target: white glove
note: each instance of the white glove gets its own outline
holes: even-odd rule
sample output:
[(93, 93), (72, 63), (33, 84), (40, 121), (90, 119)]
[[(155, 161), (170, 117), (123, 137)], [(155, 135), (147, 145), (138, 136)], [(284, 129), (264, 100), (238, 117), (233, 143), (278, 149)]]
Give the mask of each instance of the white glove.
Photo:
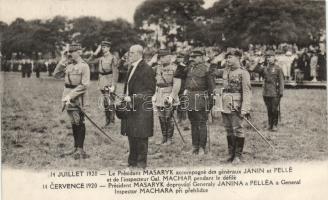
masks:
[(172, 105), (173, 101), (173, 98), (171, 96), (167, 96), (165, 100), (168, 104)]
[(67, 97), (66, 95), (62, 101), (65, 102), (66, 105), (71, 104), (71, 100), (69, 96), (67, 94)]
[(131, 97), (129, 96), (125, 96), (124, 99), (124, 101), (129, 102), (131, 102)]
[(187, 95), (188, 91), (189, 90), (184, 90), (183, 95)]
[(115, 86), (111, 86), (109, 89), (110, 94), (111, 93), (114, 93), (115, 89)]

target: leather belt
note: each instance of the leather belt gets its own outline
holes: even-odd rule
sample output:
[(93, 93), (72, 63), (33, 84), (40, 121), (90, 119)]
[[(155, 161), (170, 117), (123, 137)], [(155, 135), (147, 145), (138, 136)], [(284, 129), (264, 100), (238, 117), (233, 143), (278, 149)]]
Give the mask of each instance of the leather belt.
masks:
[(78, 85), (65, 84), (65, 88), (68, 88), (73, 89), (77, 87)]
[(104, 75), (108, 75), (114, 73), (111, 71), (109, 72), (99, 72), (99, 74)]

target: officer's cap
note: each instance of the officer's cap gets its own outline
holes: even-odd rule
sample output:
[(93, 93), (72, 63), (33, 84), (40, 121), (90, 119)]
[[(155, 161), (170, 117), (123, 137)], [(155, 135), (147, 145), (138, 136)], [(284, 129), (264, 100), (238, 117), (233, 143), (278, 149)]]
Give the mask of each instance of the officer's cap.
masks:
[(241, 51), (237, 49), (231, 49), (225, 54), (225, 58), (226, 58), (230, 55), (237, 56), (237, 57), (241, 57), (242, 55)]
[(73, 52), (77, 51), (82, 50), (81, 44), (77, 43), (72, 43), (74, 44), (69, 45), (69, 49), (68, 50), (69, 52)]
[(102, 46), (110, 47), (111, 46), (111, 42), (107, 41), (102, 41), (101, 43), (101, 47)]
[(190, 55), (190, 57), (203, 56), (204, 54), (204, 52), (200, 50), (193, 50)]
[(269, 50), (265, 52), (267, 53), (264, 55), (269, 56), (275, 56), (275, 52), (273, 50)]
[(158, 51), (158, 55), (159, 57), (168, 55), (172, 55), (171, 54), (170, 50), (166, 49), (161, 49), (159, 50)]

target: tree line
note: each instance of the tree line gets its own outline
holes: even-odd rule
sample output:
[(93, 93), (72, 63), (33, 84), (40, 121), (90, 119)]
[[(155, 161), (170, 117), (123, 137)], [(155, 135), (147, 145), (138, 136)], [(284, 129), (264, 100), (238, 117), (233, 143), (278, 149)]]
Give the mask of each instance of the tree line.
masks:
[(0, 30), (1, 52), (6, 58), (10, 58), (14, 52), (20, 52), (28, 56), (36, 56), (40, 53), (52, 57), (56, 57), (65, 44), (74, 41), (79, 41), (86, 50), (95, 50), (100, 41), (107, 39), (112, 41), (113, 49), (119, 52), (125, 52), (132, 43), (143, 43), (139, 36), (146, 31), (141, 28), (145, 22), (149, 24), (174, 23), (180, 27), (175, 36), (179, 41), (194, 41), (195, 46), (211, 46), (218, 45), (246, 47), (250, 44), (277, 44), (286, 42), (301, 45), (307, 45), (319, 42), (320, 38), (325, 32), (325, 1), (297, 0), (219, 0), (207, 9), (203, 9), (204, 0), (145, 0), (134, 12), (134, 23), (132, 24), (123, 19), (118, 19), (107, 21), (91, 16), (85, 16), (69, 20), (66, 16), (57, 16), (51, 19), (45, 20), (36, 19), (27, 21), (19, 17), (9, 24), (0, 21)]

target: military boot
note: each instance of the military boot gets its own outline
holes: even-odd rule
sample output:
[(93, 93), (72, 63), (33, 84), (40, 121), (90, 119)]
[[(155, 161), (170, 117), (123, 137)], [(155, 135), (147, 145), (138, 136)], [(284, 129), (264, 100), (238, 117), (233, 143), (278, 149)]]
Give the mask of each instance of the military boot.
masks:
[(106, 109), (105, 114), (105, 126), (104, 124), (103, 128), (107, 128), (110, 124), (111, 123), (110, 118), (110, 111), (107, 111)]
[(72, 129), (74, 141), (74, 149), (69, 151), (62, 154), (61, 157), (63, 157), (74, 154), (77, 150), (77, 145), (78, 147), (77, 141), (78, 127), (79, 129), (78, 125), (72, 124)]
[(226, 162), (232, 162), (235, 156), (235, 138), (232, 134), (231, 136), (227, 136), (228, 149), (228, 153), (229, 155), (227, 159), (226, 158)]
[(76, 153), (75, 153), (73, 157), (74, 157), (75, 160), (82, 159), (84, 159), (89, 158), (89, 154), (88, 156), (85, 151), (84, 152), (83, 148), (78, 148)]
[(192, 148), (192, 154), (194, 155), (198, 155), (199, 151), (199, 146), (197, 146), (193, 145)]
[(162, 133), (162, 140), (161, 144), (165, 144), (167, 141), (167, 134), (166, 119), (163, 117), (159, 117), (160, 124)]
[(200, 146), (198, 153), (199, 156), (203, 156), (208, 153), (207, 152), (207, 151), (205, 146), (201, 147)]
[(172, 119), (168, 119), (166, 122), (167, 134), (167, 143), (166, 141), (165, 145), (171, 145), (173, 142), (174, 126), (174, 123)]
[(114, 105), (110, 105), (109, 116), (109, 120), (113, 125), (115, 122), (115, 109)]
[(199, 151), (199, 133), (198, 135), (199, 128), (197, 123), (192, 123), (191, 126), (192, 142), (193, 147), (192, 152), (192, 154), (198, 155)]
[(232, 162), (234, 164), (240, 164), (242, 161), (242, 156), (244, 145), (245, 138), (237, 137), (236, 136), (235, 152), (235, 156)]

